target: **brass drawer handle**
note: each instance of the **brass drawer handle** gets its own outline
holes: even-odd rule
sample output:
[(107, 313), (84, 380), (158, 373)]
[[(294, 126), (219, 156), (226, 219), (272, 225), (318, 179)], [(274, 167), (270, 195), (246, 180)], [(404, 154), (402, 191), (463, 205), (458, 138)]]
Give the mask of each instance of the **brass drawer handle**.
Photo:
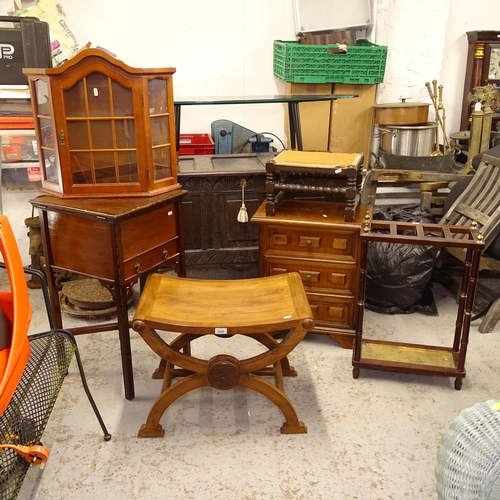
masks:
[(307, 274), (305, 277), (305, 281), (310, 281), (312, 279), (312, 275), (311, 274)]
[(164, 249), (162, 253), (165, 260), (167, 260), (169, 258), (169, 254), (167, 250), (168, 249)]
[(135, 270), (137, 274), (140, 274), (141, 272), (141, 268), (139, 263), (137, 262), (134, 267)]
[(311, 240), (307, 240), (306, 242), (306, 246), (311, 246), (312, 245), (312, 241)]

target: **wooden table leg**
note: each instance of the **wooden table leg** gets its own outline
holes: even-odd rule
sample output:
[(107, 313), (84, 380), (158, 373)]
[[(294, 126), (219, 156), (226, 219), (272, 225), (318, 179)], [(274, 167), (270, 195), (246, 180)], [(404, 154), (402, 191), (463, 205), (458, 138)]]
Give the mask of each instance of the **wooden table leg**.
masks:
[(128, 314), (127, 295), (127, 286), (115, 283), (115, 292), (116, 309), (118, 328), (123, 376), (124, 389), (126, 400), (132, 400), (135, 396), (131, 348)]

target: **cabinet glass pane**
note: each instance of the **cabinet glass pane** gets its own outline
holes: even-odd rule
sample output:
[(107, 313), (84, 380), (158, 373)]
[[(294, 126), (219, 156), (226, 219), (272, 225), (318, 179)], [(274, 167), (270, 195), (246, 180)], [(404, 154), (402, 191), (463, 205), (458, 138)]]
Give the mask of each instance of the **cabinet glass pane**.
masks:
[(153, 79), (148, 82), (149, 104), (149, 110), (150, 114), (168, 113), (167, 88), (167, 81), (162, 79)]
[(167, 147), (154, 148), (153, 151), (154, 180), (157, 181), (167, 178), (171, 177), (172, 173), (170, 163), (170, 146), (165, 146)]
[(41, 146), (44, 147), (55, 149), (56, 145), (53, 130), (52, 124), (52, 120), (43, 118), (39, 119), (41, 140), (42, 143)]
[(47, 82), (40, 80), (36, 80), (35, 82), (36, 96), (36, 100), (38, 108), (38, 114), (42, 115), (51, 116), (51, 107), (48, 98), (49, 91)]
[(135, 152), (131, 151), (132, 152), (125, 152), (117, 153), (117, 159), (118, 159), (120, 183), (127, 183), (138, 182), (138, 172), (137, 157)]
[(151, 117), (151, 130), (152, 144), (153, 146), (162, 145), (166, 145), (170, 143), (169, 130), (169, 123), (168, 116), (161, 116), (157, 117)]
[(67, 122), (68, 140), (68, 146), (71, 150), (80, 149), (90, 149), (90, 146), (88, 134), (87, 121), (78, 121), (74, 122)]
[(89, 116), (92, 117), (107, 117), (111, 116), (110, 105), (110, 100), (109, 81), (108, 77), (103, 74), (98, 72), (90, 73), (86, 78), (87, 93)]
[(136, 146), (134, 120), (115, 120), (116, 138), (116, 147), (120, 149), (127, 148), (135, 148)]
[(59, 162), (55, 152), (54, 151), (46, 150), (42, 148), (39, 152), (39, 157), (40, 165), (42, 165), (45, 170), (45, 178), (49, 181), (57, 183), (59, 182)]
[(114, 147), (112, 127), (112, 122), (107, 120), (103, 121), (96, 121), (90, 122), (91, 134), (92, 145), (92, 149), (113, 149)]
[(72, 153), (70, 156), (71, 167), (73, 184), (93, 184), (92, 169), (92, 161), (90, 153)]
[(116, 183), (117, 181), (115, 165), (115, 154), (112, 152), (101, 152), (95, 153), (93, 155), (95, 174), (96, 183)]
[(114, 116), (118, 117), (123, 116), (133, 116), (133, 99), (132, 90), (124, 87), (116, 81), (112, 80), (112, 86), (113, 104)]
[(65, 113), (67, 117), (85, 117), (86, 115), (85, 99), (84, 90), (84, 84), (82, 80), (76, 82), (72, 87), (63, 91), (63, 96)]

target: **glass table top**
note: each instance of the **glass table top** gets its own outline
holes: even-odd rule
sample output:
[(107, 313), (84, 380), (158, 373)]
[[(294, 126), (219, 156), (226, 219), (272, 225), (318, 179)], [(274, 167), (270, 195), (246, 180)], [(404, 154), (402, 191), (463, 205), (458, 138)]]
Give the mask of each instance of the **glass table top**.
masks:
[(279, 95), (245, 96), (233, 96), (183, 97), (175, 99), (175, 105), (201, 105), (224, 104), (268, 103), (287, 103), (312, 101), (330, 101), (339, 99), (360, 97), (358, 94), (296, 94), (292, 95)]

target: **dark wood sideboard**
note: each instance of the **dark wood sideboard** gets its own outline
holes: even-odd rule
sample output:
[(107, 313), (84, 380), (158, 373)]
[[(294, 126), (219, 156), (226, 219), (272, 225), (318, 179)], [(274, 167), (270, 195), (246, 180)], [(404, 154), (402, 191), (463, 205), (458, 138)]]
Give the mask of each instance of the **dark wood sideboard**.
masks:
[[(250, 220), (266, 197), (266, 163), (273, 160), (277, 152), (220, 155), (178, 156), (178, 181), (188, 193), (182, 200), (183, 226), (184, 226), (186, 263), (188, 267), (207, 265), (222, 265), (257, 264), (259, 260), (259, 226)], [(336, 195), (317, 191), (313, 189), (309, 192), (287, 193), (287, 199), (309, 199), (319, 201), (331, 201), (336, 199)], [(246, 182), (244, 199), (250, 222), (244, 223), (238, 222), (237, 218), (242, 202), (242, 191), (240, 182), (243, 178)], [(312, 187), (323, 181), (314, 178), (303, 181)]]
[(178, 156), (178, 178), (180, 183), (188, 193), (182, 200), (186, 263), (189, 266), (219, 264), (240, 264), (257, 263), (259, 256), (258, 228), (255, 224), (238, 222), (237, 218), (242, 202), (242, 189), (240, 183), (243, 178), (246, 182), (245, 193), (245, 204), (250, 219), (265, 198), (265, 184), (266, 178), (265, 163), (274, 157), (274, 153), (256, 154), (208, 155), (189, 157)]

